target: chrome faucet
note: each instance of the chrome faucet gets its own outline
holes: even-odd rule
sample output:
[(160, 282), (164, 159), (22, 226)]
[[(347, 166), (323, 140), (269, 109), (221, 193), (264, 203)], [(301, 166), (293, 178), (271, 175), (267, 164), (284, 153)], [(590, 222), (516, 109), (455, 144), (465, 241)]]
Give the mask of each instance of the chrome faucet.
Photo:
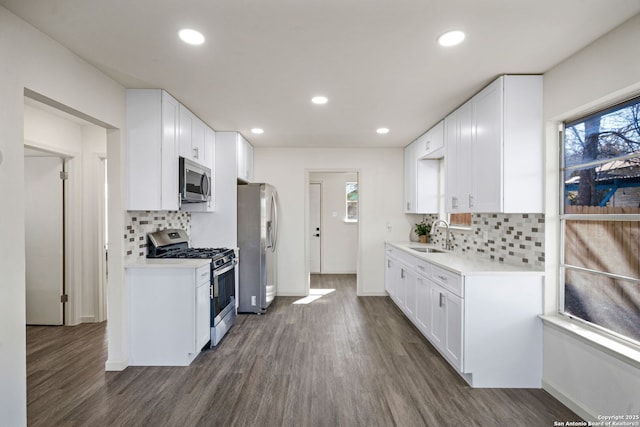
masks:
[(445, 243), (445, 249), (448, 250), (453, 250), (453, 246), (451, 241), (450, 238), (450, 226), (448, 222), (446, 220), (442, 219), (436, 219), (432, 224), (431, 229), (431, 233), (429, 234), (434, 235), (435, 231), (436, 224), (440, 223), (444, 224), (446, 228)]

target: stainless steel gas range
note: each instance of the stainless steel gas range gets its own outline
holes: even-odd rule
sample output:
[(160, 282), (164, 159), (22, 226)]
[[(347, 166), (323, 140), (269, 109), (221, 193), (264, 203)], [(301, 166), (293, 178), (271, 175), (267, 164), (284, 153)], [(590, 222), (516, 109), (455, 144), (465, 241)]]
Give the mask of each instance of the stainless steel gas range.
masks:
[(235, 269), (238, 262), (237, 256), (234, 250), (229, 248), (190, 248), (188, 242), (188, 234), (182, 229), (167, 229), (148, 234), (148, 251), (147, 258), (176, 258), (211, 259), (211, 280), (210, 287), (211, 309), (211, 347), (215, 347), (233, 324), (236, 316), (235, 279)]

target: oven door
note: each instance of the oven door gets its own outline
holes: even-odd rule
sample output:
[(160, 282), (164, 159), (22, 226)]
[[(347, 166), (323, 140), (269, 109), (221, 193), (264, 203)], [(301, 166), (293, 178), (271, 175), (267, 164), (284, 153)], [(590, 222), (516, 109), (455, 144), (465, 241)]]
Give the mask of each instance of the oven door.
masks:
[(235, 310), (235, 267), (238, 261), (234, 259), (230, 262), (217, 268), (212, 267), (211, 278), (212, 282), (211, 317), (211, 326), (217, 325), (220, 321), (231, 310)]

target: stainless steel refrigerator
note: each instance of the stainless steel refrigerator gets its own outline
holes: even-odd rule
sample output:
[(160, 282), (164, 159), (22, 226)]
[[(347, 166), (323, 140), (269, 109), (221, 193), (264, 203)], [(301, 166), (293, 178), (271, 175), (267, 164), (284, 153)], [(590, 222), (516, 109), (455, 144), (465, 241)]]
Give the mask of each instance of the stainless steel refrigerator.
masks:
[(277, 246), (278, 224), (277, 193), (273, 186), (263, 183), (254, 183), (237, 186), (238, 203), (237, 214), (238, 221), (239, 273), (239, 292), (238, 311), (246, 313), (265, 313), (267, 308), (275, 298), (277, 286)]

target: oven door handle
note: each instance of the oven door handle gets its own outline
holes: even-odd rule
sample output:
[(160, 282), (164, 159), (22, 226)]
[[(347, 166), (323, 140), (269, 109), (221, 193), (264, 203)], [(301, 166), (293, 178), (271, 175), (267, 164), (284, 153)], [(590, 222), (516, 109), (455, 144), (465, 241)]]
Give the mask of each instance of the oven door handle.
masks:
[(238, 261), (234, 259), (229, 265), (223, 268), (219, 269), (213, 271), (213, 276), (215, 277), (225, 273), (233, 269), (234, 269), (237, 264)]

